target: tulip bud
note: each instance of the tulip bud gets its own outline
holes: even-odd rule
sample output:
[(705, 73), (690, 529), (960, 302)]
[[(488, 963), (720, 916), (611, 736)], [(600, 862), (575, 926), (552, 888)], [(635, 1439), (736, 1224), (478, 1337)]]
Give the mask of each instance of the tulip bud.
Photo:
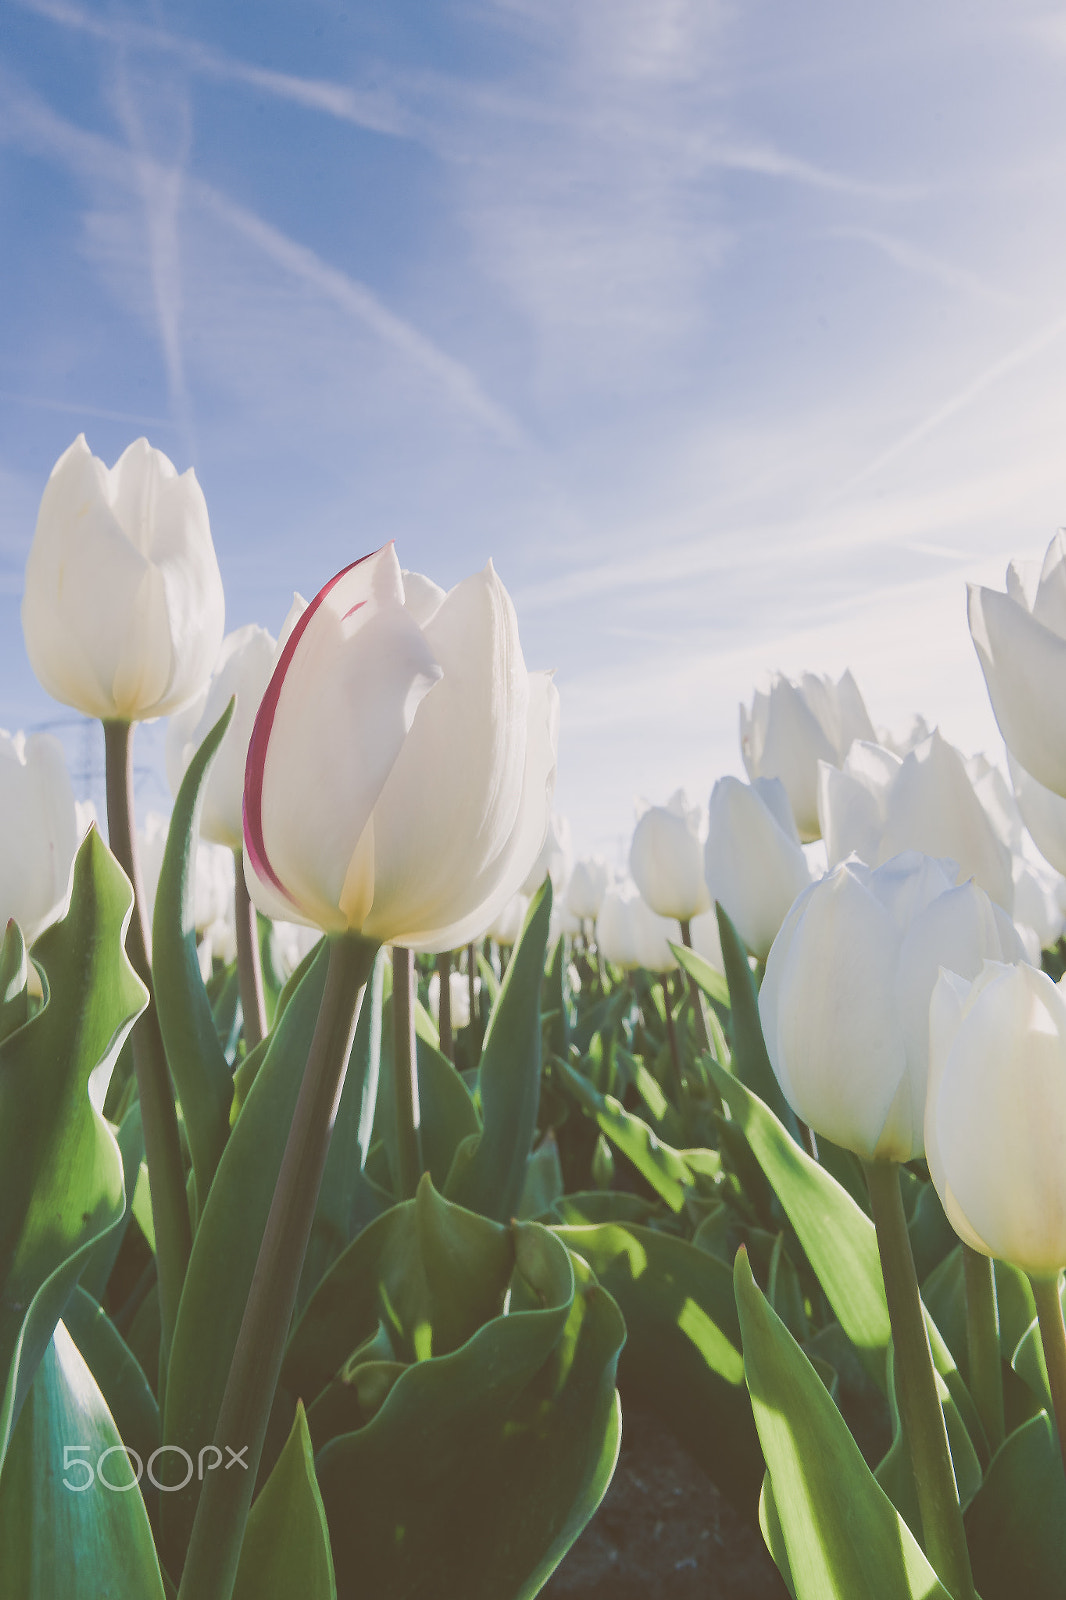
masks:
[(609, 881), (609, 871), (606, 863), (598, 859), (585, 859), (576, 863), (570, 876), (566, 893), (566, 904), (570, 914), (580, 922), (586, 920), (595, 920), (602, 905)]
[(226, 636), (210, 682), (189, 707), (169, 719), (165, 749), (168, 781), (175, 797), (188, 767), (204, 738), (220, 717), (233, 694), (237, 696), (234, 713), (212, 763), (203, 793), (200, 831), (203, 838), (236, 851), (243, 847), (243, 789), (248, 746), (255, 718), (275, 664), (278, 647), (269, 632), (252, 624)]
[(679, 942), (680, 932), (676, 920), (660, 917), (650, 908), (633, 885), (626, 885), (621, 889), (607, 891), (596, 924), (596, 942), (603, 959), (625, 971), (641, 968), (658, 973), (674, 970), (678, 964), (669, 944)]
[(807, 673), (796, 681), (775, 673), (768, 691), (756, 690), (751, 711), (740, 705), (740, 730), (741, 752), (749, 779), (776, 778), (783, 782), (800, 838), (808, 842), (820, 837), (817, 801), (819, 760), (840, 766), (854, 740), (874, 742), (876, 735), (851, 671), (846, 671), (835, 685), (830, 678)]
[(649, 806), (638, 820), (631, 844), (629, 866), (634, 882), (649, 907), (660, 917), (688, 920), (710, 908), (711, 903), (704, 877), (703, 856), (699, 835), (700, 812), (688, 806), (684, 791), (677, 791), (666, 806)]
[(169, 459), (141, 438), (130, 445), (111, 470), (91, 454), (81, 435), (55, 465), (43, 495), (27, 565), (21, 613), (27, 653), (39, 681), (54, 698), (95, 718), (126, 721), (159, 717), (189, 704), (207, 682), (223, 636), (224, 599), (204, 498), (192, 469), (179, 476)]
[(1066, 871), (1066, 799), (1041, 784), (1008, 752), (1008, 764), (1018, 808), (1025, 826), (1040, 853), (1060, 873)]
[(925, 1126), (926, 1155), (934, 1185), (954, 1230), (974, 1249), (1012, 1263), (1034, 1278), (1055, 1273), (1066, 1264), (1066, 1000), (1048, 976), (1030, 965), (1003, 965), (989, 959), (972, 981), (945, 969), (940, 975), (930, 1004), (930, 1064)]
[(513, 607), (491, 564), (453, 589), (423, 624), (406, 604), (402, 576), (391, 544), (337, 574), (295, 622), (261, 705), (250, 742), (245, 783), (245, 854), (250, 893), (265, 914), (421, 950), (453, 950), (484, 931), (528, 874), (545, 838), (554, 782), (558, 697), (548, 675), (526, 672)]
[(18, 923), (28, 946), (60, 912), (68, 891), (72, 864), (79, 836), (73, 792), (60, 743), (50, 735), (0, 732), (0, 816), (4, 820), (0, 840), (0, 930), (11, 917)]
[(820, 769), (819, 809), (830, 868), (853, 853), (873, 867), (907, 850), (956, 861), (963, 876), (972, 876), (1008, 913), (1012, 906), (1011, 853), (975, 793), (961, 754), (936, 731), (902, 760), (887, 750), (871, 744), (855, 743), (840, 771), (823, 763)]
[(928, 1059), (929, 1001), (941, 965), (974, 977), (985, 959), (1021, 961), (1024, 953), (1010, 918), (971, 880), (956, 887), (957, 865), (908, 852), (873, 870), (852, 859), (802, 893), (787, 917), (767, 959), (759, 1003), (768, 1055), (783, 1092), (796, 1114), (819, 1133), (866, 1159), (906, 1161), (922, 1154)]
[(811, 876), (782, 783), (776, 779), (760, 779), (749, 785), (729, 775), (715, 782), (710, 801), (708, 834), (704, 854), (706, 881), (712, 897), (723, 906), (749, 951), (764, 960), (796, 897), (810, 884)]

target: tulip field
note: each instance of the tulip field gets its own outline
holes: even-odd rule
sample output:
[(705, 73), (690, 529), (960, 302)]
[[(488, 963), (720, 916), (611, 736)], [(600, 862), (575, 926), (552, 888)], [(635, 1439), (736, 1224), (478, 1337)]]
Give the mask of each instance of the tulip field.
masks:
[[(222, 587), (200, 486), (141, 439), (109, 469), (78, 439), (45, 485), (21, 606), (27, 655), (48, 692), (105, 728), (107, 816), (98, 823), (77, 806), (60, 747), (46, 735), (0, 734), (0, 793), (17, 850), (0, 873), (0, 1515), (1, 1600), (529, 1600), (544, 1588), (608, 1493), (630, 1404), (653, 1414), (762, 1540), (794, 1600), (1058, 1600), (1066, 1567), (1066, 1344), (1061, 1297), (1066, 1251), (1066, 879), (1066, 566), (1066, 540), (1055, 538), (1039, 575), (1011, 567), (1005, 592), (971, 590), (970, 629), (1009, 757), (965, 756), (919, 718), (902, 737), (875, 729), (854, 678), (773, 678), (740, 713), (740, 750), (749, 781), (722, 776), (704, 807), (679, 793), (637, 816), (625, 871), (572, 853), (553, 799), (561, 699), (548, 673), (526, 669), (514, 605), (492, 564), (446, 593), (385, 545), (296, 597), (278, 639), (256, 626), (225, 635)], [(136, 722), (165, 716), (173, 812), (138, 829), (130, 789)], [(80, 603), (99, 570), (109, 573), (106, 604)]]

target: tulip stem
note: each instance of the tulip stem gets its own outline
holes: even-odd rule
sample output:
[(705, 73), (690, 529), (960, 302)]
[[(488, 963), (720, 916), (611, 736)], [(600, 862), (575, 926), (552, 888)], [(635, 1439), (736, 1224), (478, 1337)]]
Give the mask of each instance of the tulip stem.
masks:
[(438, 1027), (440, 1051), (450, 1061), (454, 1062), (454, 1049), (451, 1010), (451, 954), (447, 952), (438, 953), (436, 964), (439, 982), (438, 1011)]
[(133, 1028), (131, 1041), (145, 1147), (156, 1248), (161, 1322), (161, 1365), (166, 1369), (181, 1292), (191, 1249), (191, 1226), (174, 1094), (155, 1004), (146, 931), (144, 892), (137, 855), (133, 796), (132, 723), (104, 721), (105, 777), (109, 846), (134, 888), (134, 906), (127, 934), (127, 949), (130, 961), (149, 994), (148, 1006)]
[(471, 1023), (476, 1025), (478, 1017), (476, 978), (477, 970), (477, 945), (472, 941), (467, 947), (467, 966), (469, 1009)]
[(895, 1162), (865, 1162), (865, 1166), (893, 1336), (896, 1394), (915, 1479), (926, 1553), (942, 1584), (956, 1600), (976, 1600), (950, 1448), (933, 1365), (899, 1184), (899, 1168)]
[(325, 989), (215, 1429), (214, 1442), (218, 1452), (243, 1450), (244, 1471), (218, 1471), (205, 1475), (181, 1581), (178, 1600), (230, 1600), (271, 1411), (361, 1002), (377, 947), (357, 934), (331, 935)]
[(1066, 1469), (1066, 1337), (1060, 1293), (1060, 1273), (1045, 1277), (1030, 1277), (1051, 1393), (1064, 1469)]
[(967, 1315), (967, 1337), (970, 1387), (992, 1454), (1005, 1440), (1005, 1426), (998, 1307), (992, 1259), (962, 1243)]
[(414, 994), (414, 963), (412, 950), (398, 946), (393, 948), (393, 1075), (395, 1100), (398, 1198), (402, 1200), (414, 1198), (423, 1169), (421, 1142)]
[(235, 905), (238, 981), (244, 1024), (245, 1051), (251, 1051), (267, 1034), (267, 1024), (256, 909), (249, 896), (244, 869), (243, 852), (235, 850)]
[[(694, 1010), (698, 1050), (703, 1054), (712, 1053), (711, 1037), (704, 1009), (705, 999), (702, 991), (690, 974), (688, 982)], [(680, 919), (681, 942), (687, 949), (692, 949), (691, 927), (689, 919)]]
[(672, 1008), (669, 974), (661, 974), (660, 981), (664, 1006), (665, 1020), (676, 1091), (678, 1110), (683, 1109), (685, 1098), (685, 1087)]

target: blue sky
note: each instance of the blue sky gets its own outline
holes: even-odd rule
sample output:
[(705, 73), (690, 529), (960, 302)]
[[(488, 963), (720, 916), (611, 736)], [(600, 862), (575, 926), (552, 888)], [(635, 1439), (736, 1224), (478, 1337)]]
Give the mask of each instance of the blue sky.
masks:
[[(1066, 508), (1066, 26), (1059, 6), (1014, 2), (721, 4), (705, 0), (442, 0), (424, 4), (4, 1), (0, 49), (0, 718), (10, 728), (61, 718), (31, 678), (17, 621), (22, 574), (41, 489), (53, 462), (80, 430), (109, 463), (141, 432), (203, 482), (227, 594), (227, 627), (255, 620), (277, 632), (295, 587), (309, 594), (345, 562), (395, 536), (401, 560), (448, 585), (492, 556), (518, 606), (528, 665), (555, 667), (562, 700), (559, 799), (581, 847), (616, 853), (638, 795), (661, 801), (680, 782), (702, 797), (720, 772), (740, 770), (736, 708), (765, 669), (855, 671), (876, 724), (900, 724), (917, 710), (967, 749), (1000, 749), (965, 626), (965, 580), (1000, 583), (1007, 557), (1040, 555)], [(162, 730), (143, 729), (143, 806), (166, 799), (154, 767)], [(96, 735), (65, 727), (74, 766), (91, 771)]]

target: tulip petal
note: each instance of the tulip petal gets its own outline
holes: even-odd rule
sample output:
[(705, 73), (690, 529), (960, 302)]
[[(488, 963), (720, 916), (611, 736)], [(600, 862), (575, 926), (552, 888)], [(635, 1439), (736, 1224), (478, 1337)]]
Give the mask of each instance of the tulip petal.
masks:
[(480, 909), (502, 884), (522, 800), (528, 740), (529, 675), (524, 665), (514, 607), (490, 563), (486, 569), (455, 586), (425, 628), (426, 641), (443, 669), (443, 678), (419, 712), (381, 794), (375, 817), (375, 901), (364, 928), (369, 935), (426, 949), (436, 930), (458, 923)]
[(970, 585), (968, 607), (969, 627), (985, 678), (995, 717), (1007, 746), (1019, 762), (1040, 784), (1066, 797), (1066, 700), (1059, 687), (1066, 679), (1066, 640), (1037, 620), (1007, 594)]
[(373, 885), (351, 883), (349, 870), (374, 807), (404, 746), (419, 705), (441, 673), (422, 632), (404, 607), (399, 567), (391, 544), (345, 569), (327, 584), (295, 624), (265, 694), (250, 741), (245, 786), (245, 847), (256, 877), (291, 902), (290, 918), (297, 912), (328, 931), (361, 925), (350, 919), (342, 897), (358, 910), (372, 899)]

